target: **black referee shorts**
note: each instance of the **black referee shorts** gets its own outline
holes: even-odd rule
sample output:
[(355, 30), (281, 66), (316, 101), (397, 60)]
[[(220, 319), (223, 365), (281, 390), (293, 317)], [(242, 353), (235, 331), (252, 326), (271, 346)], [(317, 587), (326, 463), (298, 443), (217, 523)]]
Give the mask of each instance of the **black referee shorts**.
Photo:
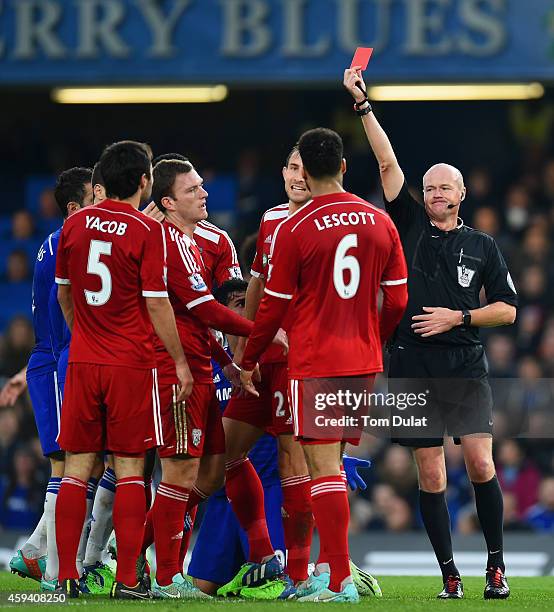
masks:
[(389, 371), (389, 389), (398, 397), (399, 393), (415, 394), (420, 400), (414, 405), (399, 411), (397, 402), (391, 422), (391, 440), (401, 445), (418, 448), (443, 446), (445, 435), (453, 436), (458, 445), (460, 437), (472, 434), (492, 434), (492, 394), (488, 379), (488, 367), (483, 345), (455, 347), (447, 349), (427, 347), (403, 347), (396, 344), (391, 351)]

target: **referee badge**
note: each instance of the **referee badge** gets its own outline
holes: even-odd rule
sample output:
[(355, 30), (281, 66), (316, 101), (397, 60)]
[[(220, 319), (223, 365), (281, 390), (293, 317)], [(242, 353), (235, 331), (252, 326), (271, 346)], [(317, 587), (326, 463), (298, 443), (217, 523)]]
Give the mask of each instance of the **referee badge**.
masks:
[(457, 265), (458, 277), (458, 282), (460, 286), (465, 288), (469, 287), (474, 276), (475, 270), (470, 269), (463, 265)]

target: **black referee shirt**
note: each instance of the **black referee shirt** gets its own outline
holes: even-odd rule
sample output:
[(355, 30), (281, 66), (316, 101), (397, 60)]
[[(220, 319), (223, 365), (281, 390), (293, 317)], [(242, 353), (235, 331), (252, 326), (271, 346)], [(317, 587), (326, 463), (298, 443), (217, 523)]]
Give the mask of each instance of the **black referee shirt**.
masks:
[(481, 306), (479, 296), (481, 288), (485, 289), (487, 303), (502, 302), (517, 306), (517, 294), (505, 261), (495, 241), (491, 236), (467, 226), (459, 218), (457, 228), (450, 231), (443, 231), (433, 225), (424, 208), (411, 196), (405, 183), (396, 199), (386, 205), (386, 209), (397, 227), (405, 254), (408, 268), (408, 305), (397, 330), (396, 340), (398, 344), (416, 346), (428, 345), (441, 346), (480, 345), (479, 328), (458, 326), (447, 332), (423, 339), (412, 330), (412, 316), (424, 313), (423, 307), (445, 307), (453, 310), (476, 309)]

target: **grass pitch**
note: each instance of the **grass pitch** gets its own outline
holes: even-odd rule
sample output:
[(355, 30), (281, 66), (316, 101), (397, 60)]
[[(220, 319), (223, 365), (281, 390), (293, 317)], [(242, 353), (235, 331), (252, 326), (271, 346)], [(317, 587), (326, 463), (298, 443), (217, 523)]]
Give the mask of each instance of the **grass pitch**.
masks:
[[(361, 608), (370, 607), (384, 611), (395, 611), (399, 610), (424, 611), (454, 607), (464, 611), (500, 609), (523, 610), (554, 610), (554, 577), (522, 578), (508, 578), (512, 592), (509, 600), (497, 601), (484, 601), (482, 597), (485, 578), (464, 578), (465, 599), (460, 601), (442, 601), (436, 599), (436, 595), (441, 589), (440, 577), (397, 577), (387, 576), (379, 579), (383, 592), (383, 599), (363, 598), (359, 604), (334, 604), (341, 610), (347, 612), (351, 609), (359, 612)], [(184, 610), (191, 612), (222, 612), (223, 606), (238, 606), (242, 612), (260, 612), (270, 606), (277, 612), (277, 607), (285, 607), (287, 612), (303, 610), (314, 605), (291, 602), (256, 602), (228, 599), (219, 599), (209, 602), (182, 601), (170, 602), (157, 600), (149, 602), (123, 602), (113, 601), (106, 597), (98, 597), (88, 596), (62, 605), (50, 604), (8, 604), (7, 594), (27, 591), (39, 591), (38, 583), (29, 579), (23, 579), (8, 572), (0, 572), (0, 608), (8, 607), (24, 610), (40, 607), (50, 610), (67, 610), (67, 606), (83, 608), (83, 612), (107, 612), (109, 608), (128, 609), (146, 606), (160, 610)]]

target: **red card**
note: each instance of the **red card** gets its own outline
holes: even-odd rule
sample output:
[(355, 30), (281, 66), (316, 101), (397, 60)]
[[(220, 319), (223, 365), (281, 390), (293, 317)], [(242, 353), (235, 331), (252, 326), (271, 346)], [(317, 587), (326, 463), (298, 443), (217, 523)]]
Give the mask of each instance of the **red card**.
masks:
[(358, 47), (355, 52), (351, 65), (351, 69), (355, 66), (359, 66), (363, 72), (367, 67), (373, 51), (373, 48)]

